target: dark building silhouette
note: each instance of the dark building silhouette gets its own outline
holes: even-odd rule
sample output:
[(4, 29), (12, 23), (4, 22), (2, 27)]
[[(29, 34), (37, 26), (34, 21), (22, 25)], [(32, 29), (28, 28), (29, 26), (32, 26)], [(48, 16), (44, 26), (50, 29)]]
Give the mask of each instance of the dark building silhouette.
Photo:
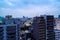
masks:
[(0, 27), (0, 40), (3, 40), (3, 27)]
[(60, 15), (58, 15), (59, 20), (60, 19)]
[(50, 15), (43, 15), (45, 16), (35, 17), (34, 16), (33, 23), (33, 35), (36, 40), (54, 40), (55, 39), (54, 34), (54, 16)]

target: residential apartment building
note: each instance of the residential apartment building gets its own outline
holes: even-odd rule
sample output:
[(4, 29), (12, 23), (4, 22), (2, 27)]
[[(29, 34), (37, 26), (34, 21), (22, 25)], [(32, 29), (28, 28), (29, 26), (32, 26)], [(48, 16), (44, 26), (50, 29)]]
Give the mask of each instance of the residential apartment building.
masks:
[(55, 18), (55, 25), (54, 29), (55, 33), (55, 40), (60, 40), (60, 18)]
[(19, 40), (19, 32), (20, 34), (19, 30), (21, 26), (22, 28), (23, 22), (23, 21), (18, 18), (12, 18), (12, 16), (8, 16), (10, 15), (7, 16), (3, 19), (4, 18), (0, 17), (0, 30), (1, 36), (1, 40)]
[(7, 25), (0, 25), (0, 40), (18, 40), (18, 28), (16, 24), (11, 24)]
[(34, 17), (33, 22), (33, 34), (35, 39), (38, 40), (55, 40), (54, 33), (55, 35), (54, 30), (54, 16), (52, 15), (43, 15), (39, 17)]

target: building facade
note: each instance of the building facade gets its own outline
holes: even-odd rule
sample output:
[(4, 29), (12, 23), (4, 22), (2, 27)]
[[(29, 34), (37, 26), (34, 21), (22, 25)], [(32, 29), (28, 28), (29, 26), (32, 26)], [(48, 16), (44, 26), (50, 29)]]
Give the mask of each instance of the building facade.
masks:
[(33, 34), (35, 39), (38, 40), (55, 40), (54, 33), (54, 16), (50, 15), (43, 15), (45, 16), (36, 17), (34, 18), (33, 23)]
[(60, 19), (59, 18), (55, 18), (55, 25), (54, 29), (56, 29), (60, 30)]
[(3, 40), (18, 40), (18, 28), (16, 24), (11, 25), (11, 24), (7, 25), (0, 25), (0, 36), (1, 34), (0, 39)]
[(54, 30), (55, 32), (55, 40), (60, 40), (60, 30), (56, 29)]
[(60, 18), (55, 18), (55, 29), (54, 27), (55, 35), (55, 40), (60, 40)]
[[(20, 31), (19, 33), (20, 26), (21, 28), (23, 26), (23, 22), (24, 21), (20, 20), (20, 18), (12, 18), (12, 16), (8, 16), (10, 15), (7, 16), (3, 19), (4, 18), (0, 17), (0, 29), (1, 33), (0, 31), (1, 35), (1, 39), (4, 40), (19, 40), (19, 35)], [(3, 34), (2, 35), (2, 33), (3, 33)]]

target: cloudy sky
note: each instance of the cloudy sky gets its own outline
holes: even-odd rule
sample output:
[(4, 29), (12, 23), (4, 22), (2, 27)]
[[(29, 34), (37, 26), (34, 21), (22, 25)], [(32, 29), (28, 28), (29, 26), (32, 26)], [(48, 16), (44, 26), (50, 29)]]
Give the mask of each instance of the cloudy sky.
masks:
[(37, 16), (44, 14), (48, 14), (57, 16), (58, 15), (60, 14), (60, 0), (0, 0), (0, 16), (11, 15), (13, 15), (15, 17), (19, 17), (26, 16), (30, 17)]

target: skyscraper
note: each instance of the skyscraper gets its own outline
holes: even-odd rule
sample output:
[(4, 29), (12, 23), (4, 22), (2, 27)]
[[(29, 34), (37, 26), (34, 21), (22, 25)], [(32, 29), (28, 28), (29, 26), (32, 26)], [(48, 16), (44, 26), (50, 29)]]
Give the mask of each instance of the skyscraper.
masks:
[(50, 15), (43, 15), (39, 17), (34, 17), (33, 24), (33, 34), (35, 39), (38, 40), (54, 40), (55, 39), (54, 34), (54, 16)]

